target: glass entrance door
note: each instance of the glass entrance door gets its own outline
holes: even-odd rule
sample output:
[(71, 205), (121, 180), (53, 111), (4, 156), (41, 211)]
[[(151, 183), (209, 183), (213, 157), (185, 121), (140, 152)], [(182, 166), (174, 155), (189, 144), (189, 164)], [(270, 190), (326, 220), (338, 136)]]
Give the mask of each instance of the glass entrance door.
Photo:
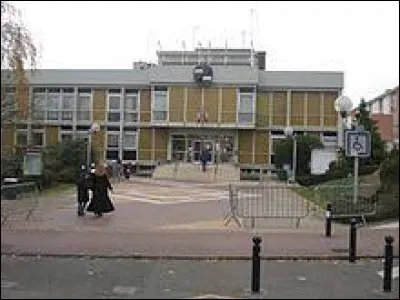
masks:
[(203, 148), (202, 146), (203, 146), (209, 150), (210, 154), (209, 156), (210, 158), (208, 162), (209, 163), (214, 163), (214, 141), (212, 140), (193, 140), (192, 143), (192, 161), (195, 162), (199, 163), (200, 162), (200, 158), (201, 152)]

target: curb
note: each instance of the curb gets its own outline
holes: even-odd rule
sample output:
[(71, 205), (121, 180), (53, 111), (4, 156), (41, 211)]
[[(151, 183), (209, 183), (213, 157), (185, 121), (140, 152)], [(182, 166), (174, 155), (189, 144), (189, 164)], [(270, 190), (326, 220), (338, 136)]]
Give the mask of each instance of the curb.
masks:
[[(14, 252), (2, 252), (1, 256), (26, 257), (34, 257), (57, 258), (75, 258), (98, 259), (123, 259), (146, 260), (186, 260), (209, 261), (234, 261), (238, 260), (243, 261), (248, 261), (252, 260), (252, 256), (244, 256), (240, 255), (236, 256), (210, 255), (140, 255), (136, 254), (130, 255), (98, 255), (69, 253), (62, 254), (58, 254), (27, 252), (22, 252), (18, 253)], [(301, 261), (327, 261), (338, 260), (343, 261), (348, 260), (348, 256), (340, 255), (292, 255), (284, 256), (280, 255), (276, 256), (261, 256), (261, 260), (268, 261), (278, 261), (282, 260)], [(385, 255), (361, 255), (357, 256), (357, 260), (376, 260), (383, 259)], [(399, 259), (399, 255), (394, 255), (393, 259)]]

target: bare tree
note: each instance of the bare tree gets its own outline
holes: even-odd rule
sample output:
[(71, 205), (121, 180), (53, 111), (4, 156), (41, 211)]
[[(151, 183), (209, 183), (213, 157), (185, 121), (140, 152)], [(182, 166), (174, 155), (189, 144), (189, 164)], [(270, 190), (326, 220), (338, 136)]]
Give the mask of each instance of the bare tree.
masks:
[[(7, 123), (14, 121), (20, 109), (17, 104), (20, 97), (28, 89), (28, 78), (26, 68), (29, 67), (32, 71), (36, 68), (37, 49), (34, 43), (30, 32), (23, 24), (20, 11), (7, 1), (1, 1), (1, 126)], [(7, 92), (11, 88), (13, 92), (13, 97), (8, 97)]]

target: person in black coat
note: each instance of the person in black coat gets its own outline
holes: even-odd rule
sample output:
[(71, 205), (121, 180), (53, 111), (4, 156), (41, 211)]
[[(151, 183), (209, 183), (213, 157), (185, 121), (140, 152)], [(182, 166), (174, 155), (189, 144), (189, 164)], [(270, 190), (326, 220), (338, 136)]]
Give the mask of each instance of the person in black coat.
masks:
[(88, 175), (86, 171), (86, 166), (82, 165), (76, 181), (77, 191), (77, 197), (78, 207), (77, 212), (78, 216), (84, 216), (84, 212), (86, 205), (89, 200), (89, 192), (88, 179)]
[(209, 148), (204, 148), (201, 153), (200, 155), (200, 159), (202, 166), (202, 171), (205, 172), (206, 172), (206, 167), (207, 163), (210, 159), (210, 153), (208, 149)]
[(93, 195), (91, 200), (87, 208), (87, 211), (92, 212), (97, 216), (95, 217), (101, 217), (103, 213), (111, 212), (115, 210), (114, 206), (109, 196), (108, 190), (112, 191), (113, 189), (109, 180), (105, 166), (98, 166), (95, 171), (94, 175), (92, 179), (92, 191)]

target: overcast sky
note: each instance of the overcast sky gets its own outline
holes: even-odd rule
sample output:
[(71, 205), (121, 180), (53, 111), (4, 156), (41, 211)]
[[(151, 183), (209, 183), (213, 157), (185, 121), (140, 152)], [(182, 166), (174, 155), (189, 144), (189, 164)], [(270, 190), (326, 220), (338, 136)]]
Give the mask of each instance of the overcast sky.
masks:
[(106, 2), (32, 1), (11, 1), (17, 8), (21, 9), (23, 18), (41, 49), (40, 68), (97, 69), (130, 69), (133, 61), (144, 60), (155, 61), (159, 42), (163, 50), (181, 50), (184, 42), (188, 50), (201, 43), (203, 46), (224, 47), (226, 41), (229, 47), (250, 47), (251, 36), (256, 50), (265, 50), (267, 54), (267, 70), (302, 70), (343, 71), (345, 75), (345, 85), (344, 94), (348, 95), (356, 105), (362, 96), (369, 99), (399, 84), (399, 1), (353, 2), (349, 1), (343, 2), (299, 2), (247, 1), (240, 2), (199, 1), (165, 2), (148, 1)]

